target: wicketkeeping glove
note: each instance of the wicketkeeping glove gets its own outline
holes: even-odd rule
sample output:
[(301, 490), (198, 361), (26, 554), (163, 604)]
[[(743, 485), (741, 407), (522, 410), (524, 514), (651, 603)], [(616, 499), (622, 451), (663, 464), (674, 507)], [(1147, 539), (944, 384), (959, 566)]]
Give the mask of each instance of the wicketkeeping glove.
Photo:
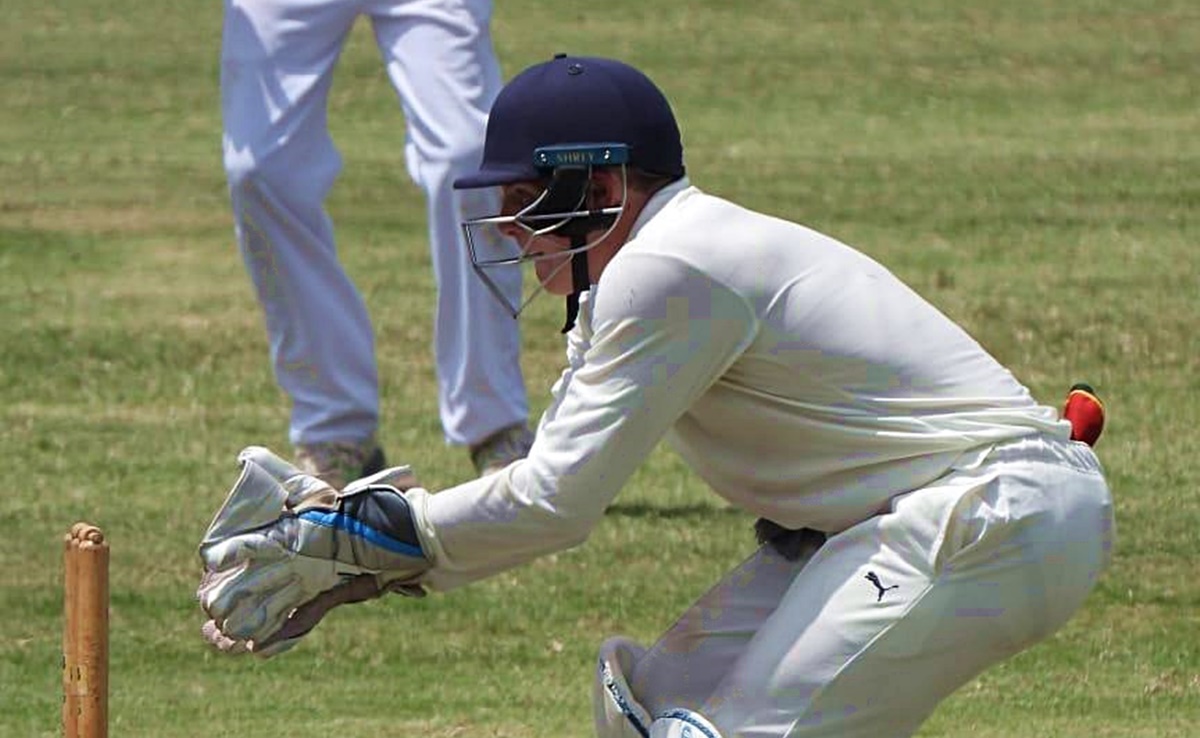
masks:
[(196, 595), (210, 619), (201, 629), (206, 640), (224, 652), (251, 652), (267, 658), (293, 647), (333, 606), (375, 598), (388, 591), (417, 596), (425, 594), (417, 579), (432, 566), (420, 546), (403, 491), (417, 485), (409, 467), (394, 467), (350, 484), (340, 492), (261, 447), (247, 447), (239, 455), (242, 473), (209, 527), (199, 548), (205, 571)]

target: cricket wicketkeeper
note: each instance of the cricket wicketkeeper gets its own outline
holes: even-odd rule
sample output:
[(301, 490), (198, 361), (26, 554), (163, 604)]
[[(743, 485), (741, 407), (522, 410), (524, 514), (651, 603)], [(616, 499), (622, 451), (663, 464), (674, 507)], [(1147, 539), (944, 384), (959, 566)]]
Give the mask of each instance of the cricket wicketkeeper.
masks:
[[(566, 298), (567, 361), (528, 456), (495, 473), (436, 493), (423, 488), (400, 466), (336, 490), (259, 447), (242, 452), (242, 475), (200, 545), (205, 572), (198, 595), (209, 618), (205, 637), (221, 649), (271, 655), (294, 645), (332, 607), (394, 591), (412, 594), (451, 590), (583, 542), (639, 464), (664, 437), (721, 498), (756, 517), (760, 547), (707, 592), (651, 645), (614, 637), (600, 647), (595, 686), (595, 727), (599, 737), (891, 737), (912, 735), (943, 698), (985, 669), (1050, 636), (1079, 609), (1109, 560), (1113, 529), (1111, 498), (1098, 459), (1054, 408), (1045, 406), (961, 328), (869, 257), (830, 237), (698, 190), (686, 177), (680, 133), (666, 97), (644, 74), (616, 60), (562, 56), (527, 69), (505, 86), (491, 110), (482, 163), (458, 188), (500, 187), (502, 212), (464, 224), (475, 268), (489, 285), (496, 271), (531, 263), (544, 290)], [(520, 258), (488, 260), (477, 244), (494, 227), (523, 245)]]

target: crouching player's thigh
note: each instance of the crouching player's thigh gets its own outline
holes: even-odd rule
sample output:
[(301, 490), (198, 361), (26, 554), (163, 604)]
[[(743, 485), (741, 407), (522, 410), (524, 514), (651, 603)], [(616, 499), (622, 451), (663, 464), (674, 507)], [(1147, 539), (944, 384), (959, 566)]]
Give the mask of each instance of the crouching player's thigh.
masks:
[(1080, 607), (1108, 560), (1112, 532), (1111, 499), (1094, 457), (1082, 445), (1036, 440), (1001, 446), (981, 468), (949, 474), (931, 486), (898, 498), (890, 511), (831, 538), (796, 576), (780, 600), (702, 705), (652, 711), (648, 736), (801, 737), (873, 738), (911, 735), (946, 696), (984, 670), (1055, 632)]

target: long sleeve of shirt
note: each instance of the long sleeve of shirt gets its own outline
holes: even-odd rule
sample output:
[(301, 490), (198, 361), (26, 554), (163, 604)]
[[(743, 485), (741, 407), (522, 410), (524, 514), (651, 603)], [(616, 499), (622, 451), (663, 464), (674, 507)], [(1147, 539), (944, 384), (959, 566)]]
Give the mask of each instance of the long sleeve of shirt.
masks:
[(660, 440), (668, 439), (712, 489), (734, 505), (787, 526), (837, 531), (878, 512), (894, 496), (926, 483), (990, 444), (1033, 432), (1068, 433), (1053, 409), (1037, 405), (1017, 381), (962, 330), (870, 258), (820, 233), (733, 205), (680, 182), (657, 194), (640, 214), (632, 235), (583, 299), (578, 324), (568, 337), (567, 361), (528, 457), (495, 474), (437, 493), (409, 492), (422, 540), (435, 563), (425, 582), (436, 589), (449, 589), (582, 542), (630, 476)]
[(428, 583), (442, 590), (582, 542), (626, 481), (690, 404), (724, 372), (754, 335), (757, 323), (749, 305), (731, 290), (723, 289), (685, 264), (656, 258), (635, 258), (612, 262), (604, 276), (605, 288), (584, 296), (579, 326), (570, 338), (569, 367), (553, 388), (553, 398), (538, 427), (534, 446), (528, 457), (500, 473), (421, 498), (418, 507), (428, 541), (434, 541), (436, 566)]

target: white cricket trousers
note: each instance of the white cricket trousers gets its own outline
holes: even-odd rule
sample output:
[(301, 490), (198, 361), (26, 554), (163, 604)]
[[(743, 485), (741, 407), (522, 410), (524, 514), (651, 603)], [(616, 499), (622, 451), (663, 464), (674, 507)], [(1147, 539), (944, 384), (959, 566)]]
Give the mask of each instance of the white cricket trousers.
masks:
[(698, 711), (728, 738), (898, 738), (911, 735), (945, 697), (988, 667), (1018, 653), (1059, 629), (1081, 606), (1109, 559), (1113, 533), (1112, 502), (1098, 462), (1087, 445), (1035, 436), (999, 446), (976, 468), (955, 470), (925, 488), (897, 497), (889, 511), (831, 537), (808, 561), (788, 562), (767, 547), (760, 549), (694, 604), (657, 643), (634, 660), (629, 681), (634, 696), (653, 717), (675, 707)]
[[(224, 128), (223, 148), (239, 245), (265, 315), (275, 378), (293, 401), (290, 434), (293, 443), (356, 440), (373, 435), (379, 420), (379, 390), (372, 328), (364, 301), (339, 262), (324, 200), (342, 165), (327, 128), (326, 107), (335, 64), (357, 16), (368, 15), (389, 76), (399, 96), (407, 126), (405, 156), (410, 177), (425, 191), (430, 247), (437, 288), (435, 339), (440, 414), (447, 441), (458, 444), (476, 443), (501, 428), (527, 420), (528, 408), (520, 364), (517, 322), (500, 310), (472, 269), (459, 226), (462, 218), (497, 212), (495, 192), (454, 192), (451, 180), (478, 167), (488, 110), (502, 83), (490, 36), (491, 0), (226, 0), (222, 44), (221, 93)], [(500, 287), (520, 295), (520, 270), (513, 269)], [(407, 317), (387, 316), (394, 325)]]

